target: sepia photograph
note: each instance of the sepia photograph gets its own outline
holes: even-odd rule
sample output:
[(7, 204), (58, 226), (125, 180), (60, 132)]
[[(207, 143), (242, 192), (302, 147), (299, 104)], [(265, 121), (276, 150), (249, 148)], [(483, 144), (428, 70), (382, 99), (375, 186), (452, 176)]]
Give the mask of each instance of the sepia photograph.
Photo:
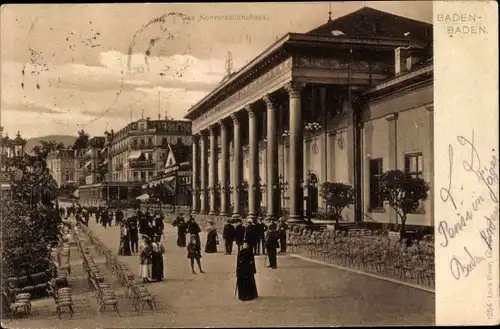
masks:
[[(434, 48), (433, 3), (429, 1), (362, 1), (357, 2), (114, 4), (9, 4), (1, 6), (1, 92), (0, 131), (2, 328), (55, 328), (270, 327), (436, 325), (435, 234), (448, 239), (454, 223), (435, 224), (434, 147)], [(457, 260), (450, 272), (463, 276), (464, 266)], [(451, 34), (465, 33), (453, 27)]]

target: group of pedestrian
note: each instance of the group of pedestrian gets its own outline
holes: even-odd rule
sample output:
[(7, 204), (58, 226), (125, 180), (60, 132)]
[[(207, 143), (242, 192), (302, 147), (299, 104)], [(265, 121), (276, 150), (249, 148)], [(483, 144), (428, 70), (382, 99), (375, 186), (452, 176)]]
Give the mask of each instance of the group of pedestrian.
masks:
[(114, 210), (108, 207), (100, 207), (94, 210), (95, 214), (96, 221), (99, 225), (99, 223), (105, 228), (112, 226), (113, 218), (115, 221), (115, 226), (120, 226), (122, 222), (124, 219), (124, 213), (122, 209), (120, 208), (114, 209)]
[[(194, 267), (195, 260), (198, 266), (200, 273), (206, 273), (202, 270), (201, 261), (202, 256), (201, 253), (201, 240), (199, 234), (201, 230), (199, 226), (194, 217), (190, 214), (188, 221), (186, 222), (182, 214), (179, 214), (176, 219), (172, 223), (172, 225), (177, 227), (178, 232), (177, 243), (178, 247), (187, 247), (187, 257), (190, 261), (191, 268), (193, 274), (196, 274)], [(209, 239), (213, 239), (213, 232), (212, 235), (208, 234), (209, 238), (207, 236), (207, 244), (204, 252), (213, 252), (213, 242), (208, 242)], [(186, 246), (186, 235), (189, 235), (189, 242)], [(215, 239), (217, 239), (217, 235), (215, 235)], [(215, 253), (216, 251), (216, 244), (215, 246)], [(207, 248), (208, 244), (210, 247)]]
[(236, 220), (236, 227), (231, 219), (228, 220), (223, 229), (223, 237), (225, 244), (225, 255), (231, 255), (234, 243), (236, 243), (239, 252), (246, 241), (253, 255), (260, 255), (261, 252), (269, 257), (269, 263), (268, 267), (273, 268), (277, 268), (277, 249), (280, 248), (280, 253), (286, 253), (286, 239), (288, 226), (283, 218), (280, 218), (279, 223), (272, 221), (265, 223), (262, 218), (255, 219), (247, 219), (245, 227), (243, 226), (241, 220)]
[(140, 247), (140, 251), (139, 258), (140, 264), (139, 273), (144, 283), (151, 282), (156, 282), (163, 281), (164, 277), (164, 269), (163, 254), (165, 253), (165, 249), (161, 242), (160, 236), (156, 236), (154, 240), (147, 236), (143, 236), (143, 242)]

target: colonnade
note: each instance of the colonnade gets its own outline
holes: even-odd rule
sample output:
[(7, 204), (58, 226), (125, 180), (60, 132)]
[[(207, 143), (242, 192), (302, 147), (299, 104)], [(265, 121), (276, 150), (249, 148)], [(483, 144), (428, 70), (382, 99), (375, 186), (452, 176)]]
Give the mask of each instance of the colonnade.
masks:
[[(241, 110), (248, 113), (249, 168), (248, 193), (248, 216), (253, 219), (258, 215), (260, 203), (258, 196), (260, 187), (259, 176), (259, 126), (256, 103), (246, 105), (215, 124), (205, 128), (193, 137), (193, 176), (192, 183), (193, 211), (202, 214), (216, 214), (216, 193), (220, 188), (220, 215), (230, 215), (230, 203), (233, 202), (232, 216), (239, 219), (242, 215), (241, 202), (241, 193), (243, 178), (242, 119)], [(304, 85), (291, 82), (283, 86), (289, 97), (289, 157), (288, 182), (290, 199), (289, 206), (289, 220), (301, 220), (303, 216), (303, 130), (301, 100), (301, 96)], [(267, 180), (266, 192), (267, 200), (267, 218), (277, 218), (279, 214), (281, 192), (279, 182), (278, 146), (279, 136), (277, 107), (275, 94), (267, 94), (261, 97), (266, 106), (267, 129), (266, 133), (267, 145), (266, 155)], [(230, 167), (230, 158), (229, 131), (232, 127), (232, 143), (233, 163)], [(218, 139), (220, 139), (221, 177), (217, 177), (218, 173), (218, 147)], [(210, 166), (208, 166), (208, 143), (210, 147)], [(230, 182), (230, 170), (233, 177), (233, 187)]]

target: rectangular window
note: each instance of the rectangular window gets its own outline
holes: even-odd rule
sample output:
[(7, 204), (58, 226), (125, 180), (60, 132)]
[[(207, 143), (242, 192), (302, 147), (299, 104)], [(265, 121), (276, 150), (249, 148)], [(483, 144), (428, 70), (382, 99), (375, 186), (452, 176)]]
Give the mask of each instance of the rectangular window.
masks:
[(423, 178), (423, 157), (422, 153), (414, 153), (410, 154), (406, 154), (404, 160), (404, 167), (405, 171), (411, 175), (416, 178)]
[[(404, 170), (409, 174), (415, 178), (419, 178), (423, 179), (423, 156), (421, 152), (415, 152), (417, 153), (405, 154), (404, 163)], [(421, 214), (425, 213), (422, 201), (419, 207), (414, 213)]]
[(141, 172), (141, 180), (146, 180), (146, 172)]
[(162, 145), (167, 145), (167, 138), (163, 137), (162, 140)]
[(370, 186), (369, 195), (370, 196), (369, 205), (370, 210), (383, 209), (383, 200), (380, 196), (380, 178), (383, 172), (383, 158), (378, 158), (376, 159), (371, 159), (370, 162), (369, 173), (369, 177), (370, 181), (369, 182)]
[(134, 180), (136, 180), (138, 179), (138, 172), (135, 171), (133, 172)]
[(153, 143), (152, 138), (148, 138), (148, 146), (152, 146)]
[(149, 161), (153, 161), (153, 154), (152, 153), (148, 153), (148, 159)]

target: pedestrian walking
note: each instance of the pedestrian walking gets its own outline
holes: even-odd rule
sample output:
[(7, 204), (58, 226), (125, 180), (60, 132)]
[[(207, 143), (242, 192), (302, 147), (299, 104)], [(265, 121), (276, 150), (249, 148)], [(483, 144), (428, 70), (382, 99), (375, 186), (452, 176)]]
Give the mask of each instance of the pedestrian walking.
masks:
[(276, 224), (272, 223), (269, 225), (269, 229), (267, 233), (266, 240), (266, 249), (269, 261), (269, 265), (266, 267), (270, 268), (275, 269), (277, 268), (277, 249), (279, 245), (279, 238), (278, 234), (276, 230)]
[(98, 207), (100, 208), (97, 208), (95, 215), (97, 225), (98, 223), (99, 225), (99, 221), (101, 216), (102, 208)]
[(216, 253), (217, 251), (217, 246), (219, 242), (218, 240), (218, 236), (214, 222), (210, 219), (209, 224), (207, 230), (207, 239), (205, 248), (205, 252), (208, 253)]
[(119, 208), (118, 208), (115, 213), (115, 226), (120, 226), (122, 221), (123, 221), (124, 217), (123, 211)]
[(237, 281), (238, 299), (242, 301), (249, 301), (258, 298), (258, 293), (255, 279), (256, 269), (254, 256), (251, 248), (249, 243), (244, 243), (241, 249), (238, 253), (237, 262), (237, 269), (236, 271)]
[(164, 234), (164, 225), (163, 218), (162, 214), (158, 212), (155, 216), (154, 221), (155, 235), (159, 236), (161, 240), (161, 238)]
[(156, 240), (152, 244), (152, 273), (151, 273), (153, 281), (162, 281), (164, 278), (164, 266), (163, 255), (165, 251), (164, 247), (161, 242), (161, 237), (156, 235)]
[(223, 237), (225, 244), (225, 255), (231, 255), (232, 251), (233, 243), (235, 236), (235, 228), (233, 224), (231, 223), (231, 219), (227, 219), (227, 221), (223, 229)]
[(255, 254), (256, 247), (259, 235), (258, 229), (256, 225), (255, 224), (253, 219), (247, 219), (247, 225), (245, 226), (244, 241), (248, 243), (251, 249), (253, 254)]
[(188, 250), (187, 258), (190, 259), (190, 263), (192, 271), (192, 274), (196, 274), (195, 270), (194, 269), (194, 261), (196, 260), (197, 263), (200, 271), (200, 273), (206, 273), (202, 270), (201, 265), (201, 246), (199, 243), (199, 236), (198, 238), (196, 234), (191, 234), (190, 237), (190, 241), (187, 246), (187, 252)]
[(235, 241), (238, 249), (238, 253), (241, 249), (242, 244), (243, 245), (245, 233), (245, 229), (242, 225), (241, 220), (238, 219), (236, 223), (234, 238)]
[(135, 254), (135, 253), (139, 253), (138, 252), (139, 232), (137, 226), (137, 221), (135, 217), (130, 218), (128, 222), (129, 233), (130, 235), (131, 252)]
[(127, 256), (131, 256), (130, 232), (125, 221), (121, 225), (120, 229), (121, 233), (120, 240), (120, 245), (118, 253), (120, 255)]
[(286, 253), (287, 245), (287, 235), (288, 225), (283, 217), (281, 217), (277, 229), (279, 237), (280, 251), (280, 253)]
[(195, 235), (196, 239), (197, 239), (197, 243), (201, 246), (201, 242), (199, 234), (201, 231), (201, 230), (198, 224), (195, 220), (195, 219), (191, 214), (187, 224), (186, 231), (187, 233), (191, 235)]
[(266, 224), (264, 222), (262, 218), (259, 218), (259, 226), (258, 224), (259, 237), (258, 241), (259, 251), (262, 250), (262, 252), (265, 256), (266, 255), (265, 238), (268, 228)]
[(172, 225), (177, 227), (177, 246), (180, 247), (186, 247), (186, 235), (187, 225), (181, 213), (172, 223)]
[(152, 277), (152, 250), (151, 241), (148, 236), (143, 236), (143, 243), (140, 248), (140, 252), (139, 259), (140, 262), (139, 275), (143, 280), (144, 283), (149, 282)]

